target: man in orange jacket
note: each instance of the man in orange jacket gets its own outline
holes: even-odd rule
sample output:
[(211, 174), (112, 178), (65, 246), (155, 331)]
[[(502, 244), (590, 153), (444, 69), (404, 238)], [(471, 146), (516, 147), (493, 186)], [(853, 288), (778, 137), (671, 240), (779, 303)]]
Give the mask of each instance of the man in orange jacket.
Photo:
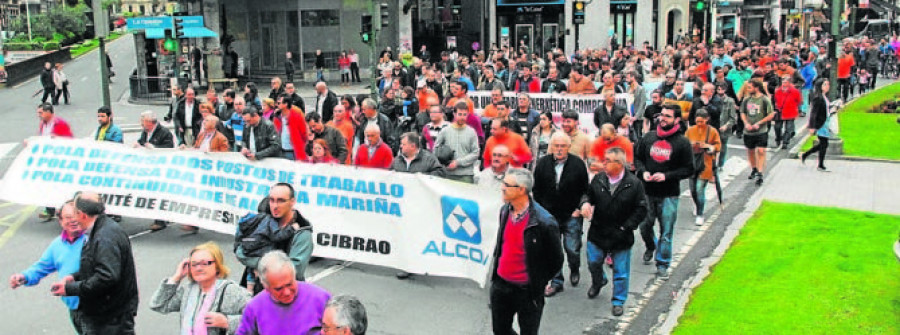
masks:
[(486, 169), (490, 164), (492, 151), (495, 146), (501, 144), (505, 145), (509, 150), (511, 159), (510, 164), (514, 167), (521, 167), (531, 162), (533, 157), (528, 145), (522, 136), (509, 130), (509, 120), (493, 119), (491, 125), (491, 137), (487, 140), (483, 156), (483, 162)]

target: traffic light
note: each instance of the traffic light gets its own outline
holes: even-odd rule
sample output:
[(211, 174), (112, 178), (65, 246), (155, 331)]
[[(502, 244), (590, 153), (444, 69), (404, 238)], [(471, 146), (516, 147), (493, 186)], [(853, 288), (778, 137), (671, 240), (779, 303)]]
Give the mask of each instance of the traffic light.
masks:
[(707, 1), (708, 0), (697, 0), (694, 6), (694, 10), (698, 11), (702, 11), (706, 10), (707, 6), (708, 6)]
[(165, 42), (163, 44), (163, 48), (167, 51), (172, 52), (176, 51), (178, 47), (178, 41), (172, 38), (166, 38)]
[(184, 18), (176, 16), (177, 17), (173, 17), (174, 30), (173, 31), (173, 37), (177, 39), (181, 38), (185, 38), (184, 33)]
[(581, 1), (575, 1), (573, 4), (573, 24), (584, 24), (585, 20), (585, 2)]
[(366, 14), (361, 15), (361, 28), (360, 35), (362, 42), (367, 44), (371, 43), (372, 39), (372, 15)]
[(390, 14), (389, 10), (389, 6), (387, 3), (383, 2), (380, 5), (381, 27), (382, 28), (388, 27)]

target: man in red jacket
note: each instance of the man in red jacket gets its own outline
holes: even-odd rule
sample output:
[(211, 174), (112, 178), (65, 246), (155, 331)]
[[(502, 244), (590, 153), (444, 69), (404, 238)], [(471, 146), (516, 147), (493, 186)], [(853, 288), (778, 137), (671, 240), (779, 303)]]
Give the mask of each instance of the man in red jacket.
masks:
[[(53, 106), (49, 103), (41, 103), (37, 109), (37, 113), (40, 120), (39, 129), (39, 136), (59, 137), (72, 138), (73, 135), (68, 123), (61, 118), (55, 116)], [(46, 207), (43, 212), (39, 213), (38, 217), (45, 221), (51, 220), (55, 214), (55, 208), (50, 207)]]
[(795, 127), (794, 122), (797, 118), (799, 113), (799, 107), (802, 103), (802, 97), (800, 92), (794, 85), (789, 75), (785, 75), (782, 79), (782, 84), (775, 92), (774, 98), (775, 102), (775, 108), (777, 112), (774, 124), (776, 147), (780, 144), (782, 149), (787, 149), (793, 136), (795, 135)]
[(281, 138), (282, 154), (285, 159), (300, 161), (307, 161), (307, 156), (305, 150), (308, 137), (308, 127), (304, 116), (304, 112), (297, 107), (292, 105), (292, 101), (288, 94), (283, 94), (278, 97), (278, 106), (279, 110), (273, 119), (273, 121), (276, 131), (280, 134)]
[(361, 167), (377, 168), (384, 169), (389, 169), (392, 163), (393, 157), (393, 153), (389, 146), (382, 141), (381, 136), (381, 129), (376, 123), (371, 123), (364, 129), (365, 143), (359, 146), (357, 150), (354, 165)]

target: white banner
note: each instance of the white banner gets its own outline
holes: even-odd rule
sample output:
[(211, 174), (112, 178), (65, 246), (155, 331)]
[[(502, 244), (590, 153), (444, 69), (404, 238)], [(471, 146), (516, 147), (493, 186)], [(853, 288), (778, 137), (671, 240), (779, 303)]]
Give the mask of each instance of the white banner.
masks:
[[(539, 112), (549, 111), (553, 113), (555, 123), (560, 127), (562, 112), (569, 109), (576, 109), (579, 113), (580, 128), (587, 134), (595, 137), (599, 131), (593, 122), (593, 110), (605, 103), (601, 94), (570, 94), (548, 93), (528, 93), (531, 100), (531, 107)], [(471, 91), (466, 94), (473, 101), (475, 109), (479, 115), (484, 108), (492, 102), (491, 91)], [(632, 114), (633, 94), (621, 93), (616, 95), (616, 104), (623, 106)], [(508, 102), (511, 110), (515, 110), (518, 105), (516, 92), (505, 91), (503, 99)]]
[(251, 211), (255, 212), (259, 201), (267, 195), (271, 185), (281, 181), (292, 184), (296, 190), (297, 208), (313, 225), (314, 255), (400, 269), (413, 273), (468, 278), (485, 286), (496, 238), (498, 214), (502, 204), (499, 191), (487, 191), (476, 186), (423, 175), (416, 175), (338, 165), (294, 163), (280, 158), (252, 162), (235, 153), (208, 154), (196, 151), (133, 149), (116, 143), (34, 137), (17, 157), (0, 184), (0, 200), (43, 206), (58, 206), (78, 191), (96, 191), (103, 196), (108, 213), (132, 217), (172, 221), (234, 235), (239, 218)]

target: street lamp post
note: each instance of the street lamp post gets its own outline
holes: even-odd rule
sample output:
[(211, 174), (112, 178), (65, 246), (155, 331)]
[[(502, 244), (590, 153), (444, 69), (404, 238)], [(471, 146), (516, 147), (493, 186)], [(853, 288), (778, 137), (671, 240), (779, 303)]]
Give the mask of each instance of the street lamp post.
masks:
[[(830, 76), (833, 80), (837, 80), (837, 63), (839, 55), (837, 51), (839, 44), (838, 40), (841, 38), (841, 34), (840, 30), (841, 26), (841, 16), (844, 6), (844, 0), (831, 0), (829, 4), (831, 12), (831, 39), (828, 45), (828, 53), (829, 61), (832, 62), (832, 66)], [(838, 85), (831, 85), (829, 95), (833, 101), (838, 99)]]

